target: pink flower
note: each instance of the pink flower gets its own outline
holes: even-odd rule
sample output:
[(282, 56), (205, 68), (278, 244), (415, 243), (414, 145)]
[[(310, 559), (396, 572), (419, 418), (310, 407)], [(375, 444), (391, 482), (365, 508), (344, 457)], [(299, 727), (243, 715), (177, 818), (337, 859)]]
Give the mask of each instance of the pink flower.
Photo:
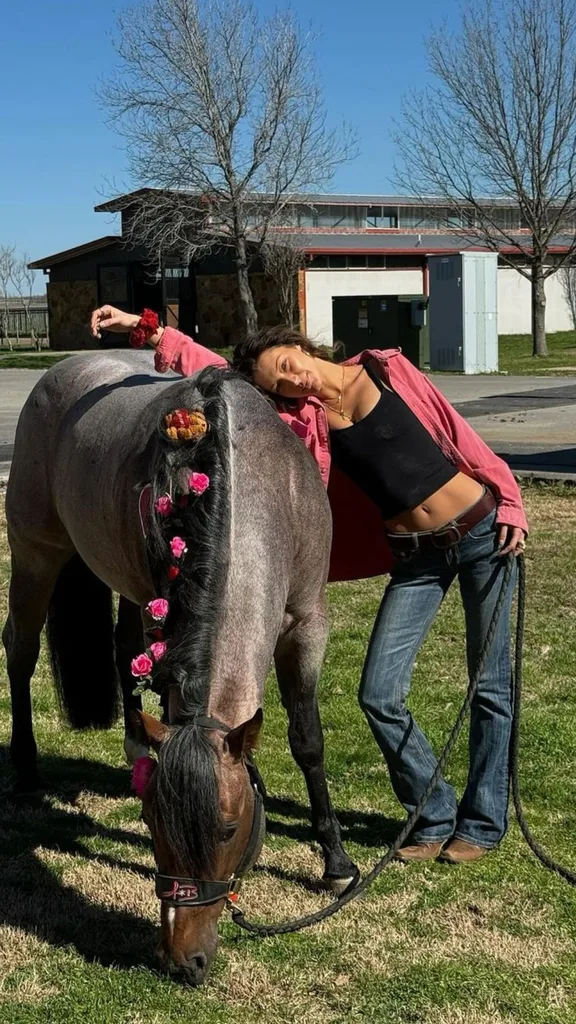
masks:
[(167, 643), (163, 641), (159, 641), (150, 645), (150, 650), (153, 656), (155, 661), (157, 661), (162, 658), (165, 653), (167, 649)]
[(131, 672), (133, 676), (140, 677), (149, 675), (153, 667), (153, 663), (150, 657), (146, 653), (142, 653), (131, 661)]
[(142, 797), (143, 793), (147, 786), (156, 767), (156, 761), (152, 758), (148, 756), (144, 756), (136, 759), (133, 766), (132, 775), (132, 789), (136, 792), (137, 796)]
[(185, 542), (180, 536), (176, 536), (171, 540), (170, 545), (172, 553), (175, 558), (180, 558), (188, 550)]
[(188, 485), (189, 489), (196, 495), (201, 495), (209, 487), (210, 479), (205, 473), (194, 472), (189, 476)]
[(173, 503), (171, 497), (168, 495), (163, 495), (156, 500), (155, 509), (161, 516), (169, 516), (173, 510)]
[(155, 621), (163, 621), (167, 616), (169, 609), (169, 602), (165, 599), (159, 598), (153, 600), (147, 605), (146, 610)]
[(180, 575), (180, 571), (178, 567), (174, 566), (168, 566), (168, 578), (171, 582)]

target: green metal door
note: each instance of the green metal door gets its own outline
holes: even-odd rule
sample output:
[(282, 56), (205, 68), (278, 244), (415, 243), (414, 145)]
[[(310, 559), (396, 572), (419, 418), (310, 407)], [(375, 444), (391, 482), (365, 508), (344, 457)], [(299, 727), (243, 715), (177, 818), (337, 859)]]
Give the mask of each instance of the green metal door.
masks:
[(399, 314), (398, 296), (348, 296), (332, 298), (333, 323), (333, 344), (339, 343), (344, 347), (345, 358), (349, 358), (365, 349), (394, 347), (398, 346)]

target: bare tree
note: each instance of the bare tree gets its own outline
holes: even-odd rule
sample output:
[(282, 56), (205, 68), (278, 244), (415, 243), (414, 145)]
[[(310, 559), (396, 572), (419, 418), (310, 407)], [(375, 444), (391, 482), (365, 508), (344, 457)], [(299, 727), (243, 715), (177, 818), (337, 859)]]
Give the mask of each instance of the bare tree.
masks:
[(20, 298), (25, 312), (27, 335), (39, 352), (41, 348), (41, 337), (36, 331), (31, 310), (32, 297), (36, 279), (36, 272), (29, 268), (30, 257), (26, 252), (20, 260), (15, 259), (12, 271), (12, 279), (16, 292)]
[(283, 207), (301, 194), (326, 188), (338, 164), (352, 156), (356, 144), (348, 128), (328, 129), (321, 91), (315, 76), (309, 36), (301, 31), (292, 13), (277, 13), (264, 21), (249, 0), (146, 0), (120, 16), (118, 50), (122, 65), (117, 79), (103, 90), (103, 99), (126, 143), (132, 180), (144, 188), (126, 219), (129, 241), (144, 246), (159, 266), (167, 255), (189, 261), (225, 245), (233, 249), (244, 322), (250, 332), (258, 326), (248, 270)]
[[(424, 92), (411, 94), (404, 102), (404, 123), (395, 136), (403, 160), (398, 179), (418, 197), (441, 197), (461, 223), (467, 237), (499, 253), (500, 259), (531, 280), (533, 355), (547, 355), (545, 327), (545, 279), (571, 260), (576, 250), (576, 0), (477, 0), (464, 11), (459, 31), (451, 34), (445, 26), (432, 32), (427, 44), (429, 67), (437, 83)], [(519, 212), (519, 225), (507, 224), (501, 206), (514, 206)], [(553, 252), (557, 246), (566, 247), (563, 253)]]
[(572, 265), (564, 265), (559, 272), (562, 289), (566, 303), (570, 312), (573, 330), (576, 330), (576, 266)]
[(15, 252), (15, 246), (0, 246), (0, 298), (2, 301), (2, 306), (0, 310), (0, 340), (6, 340), (9, 350), (12, 351), (13, 347), (9, 331), (9, 289), (16, 261)]
[(264, 272), (269, 277), (275, 282), (278, 293), (278, 310), (280, 318), (285, 323), (295, 327), (298, 304), (298, 273), (306, 266), (306, 252), (289, 235), (273, 237), (271, 234), (268, 241), (264, 243), (261, 249), (261, 254)]

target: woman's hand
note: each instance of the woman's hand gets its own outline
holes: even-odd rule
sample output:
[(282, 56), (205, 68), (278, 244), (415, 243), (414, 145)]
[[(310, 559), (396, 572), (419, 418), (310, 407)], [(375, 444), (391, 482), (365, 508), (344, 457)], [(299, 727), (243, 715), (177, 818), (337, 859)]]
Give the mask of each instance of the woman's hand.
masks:
[(499, 555), (502, 557), (510, 553), (517, 557), (524, 552), (526, 546), (525, 541), (525, 532), (520, 528), (504, 524), (499, 526), (498, 531), (498, 537)]
[(95, 310), (92, 314), (90, 326), (92, 335), (97, 338), (100, 338), (102, 329), (116, 333), (128, 333), (137, 327), (140, 320), (140, 315), (130, 314), (109, 305), (105, 305)]

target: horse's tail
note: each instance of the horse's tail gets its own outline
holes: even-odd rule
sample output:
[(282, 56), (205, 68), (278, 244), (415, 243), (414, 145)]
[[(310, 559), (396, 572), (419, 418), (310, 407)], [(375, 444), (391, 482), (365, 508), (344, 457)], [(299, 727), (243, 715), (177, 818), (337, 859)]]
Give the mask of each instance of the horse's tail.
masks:
[[(172, 440), (167, 434), (164, 420), (159, 424), (157, 456), (153, 474), (150, 518), (147, 545), (156, 596), (169, 600), (169, 611), (161, 630), (168, 649), (154, 667), (153, 675), (157, 689), (163, 689), (167, 683), (176, 683), (181, 689), (185, 714), (204, 703), (211, 662), (213, 642), (218, 630), (218, 618), (229, 559), (229, 530), (231, 497), (229, 443), (229, 418), (224, 388), (227, 381), (239, 376), (218, 367), (207, 367), (188, 384), (185, 401), (189, 411), (200, 413), (207, 429), (198, 428), (197, 417), (193, 417), (192, 436)], [(183, 539), (188, 550), (181, 556), (170, 546), (175, 536)], [(170, 515), (162, 514), (162, 501), (170, 497)]]
[(75, 555), (61, 570), (49, 604), (46, 631), (57, 696), (62, 711), (71, 726), (76, 729), (109, 728), (116, 720), (119, 707), (119, 687), (115, 663), (112, 602), (112, 591), (89, 569), (79, 556)]

